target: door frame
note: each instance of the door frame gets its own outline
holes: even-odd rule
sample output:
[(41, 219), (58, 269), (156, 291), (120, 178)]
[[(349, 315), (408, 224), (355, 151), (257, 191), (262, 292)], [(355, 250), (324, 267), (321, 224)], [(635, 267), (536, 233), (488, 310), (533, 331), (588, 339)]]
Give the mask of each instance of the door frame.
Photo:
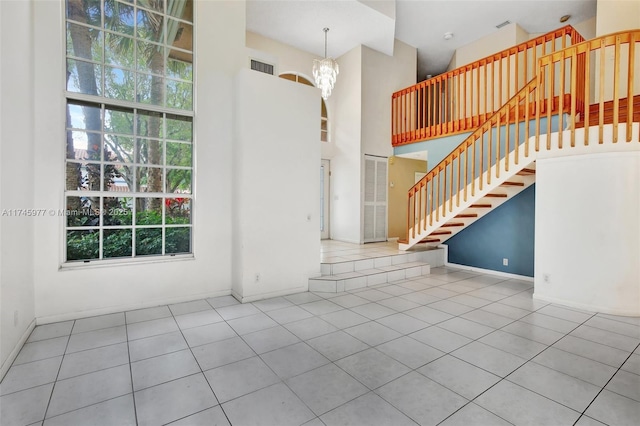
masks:
[(321, 180), (322, 190), (320, 201), (321, 216), (320, 225), (320, 239), (330, 239), (330, 179), (331, 175), (330, 166), (330, 160), (326, 159), (321, 159), (320, 170), (321, 168)]

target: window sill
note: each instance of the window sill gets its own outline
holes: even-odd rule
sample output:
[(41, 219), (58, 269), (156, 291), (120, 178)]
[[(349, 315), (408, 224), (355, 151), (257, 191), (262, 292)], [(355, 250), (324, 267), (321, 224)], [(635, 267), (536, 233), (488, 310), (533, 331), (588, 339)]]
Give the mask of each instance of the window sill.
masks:
[(116, 259), (83, 261), (74, 261), (62, 263), (59, 268), (60, 271), (66, 271), (92, 269), (110, 267), (116, 267), (142, 265), (195, 260), (195, 256), (192, 252), (191, 254), (168, 255), (162, 256), (138, 258), (120, 258)]

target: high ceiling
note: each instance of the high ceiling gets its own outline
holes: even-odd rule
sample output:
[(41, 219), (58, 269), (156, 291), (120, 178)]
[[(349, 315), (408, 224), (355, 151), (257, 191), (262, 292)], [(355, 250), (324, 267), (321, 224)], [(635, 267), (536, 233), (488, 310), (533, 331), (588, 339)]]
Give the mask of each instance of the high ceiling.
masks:
[[(445, 71), (456, 49), (497, 31), (496, 25), (508, 20), (519, 25), (528, 33), (543, 33), (562, 26), (558, 19), (564, 15), (572, 15), (567, 24), (579, 23), (596, 15), (596, 0), (292, 0), (247, 0), (247, 30), (254, 32), (320, 56), (324, 56), (324, 41), (322, 28), (330, 27), (328, 56), (338, 57), (360, 44), (387, 54), (393, 54), (393, 40), (396, 38), (418, 49), (418, 74), (421, 80), (427, 74), (435, 75)], [(449, 40), (445, 40), (443, 36), (448, 31), (455, 35)]]

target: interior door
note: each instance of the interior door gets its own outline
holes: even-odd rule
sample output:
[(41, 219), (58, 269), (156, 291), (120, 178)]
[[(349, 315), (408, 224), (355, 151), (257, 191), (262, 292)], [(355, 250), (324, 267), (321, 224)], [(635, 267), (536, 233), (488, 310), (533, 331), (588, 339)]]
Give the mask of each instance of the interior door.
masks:
[(386, 241), (387, 237), (387, 197), (388, 159), (384, 157), (365, 155), (364, 164), (364, 236), (363, 241), (366, 243), (371, 242)]
[(320, 167), (320, 223), (321, 239), (329, 239), (329, 219), (330, 181), (330, 161), (322, 159)]

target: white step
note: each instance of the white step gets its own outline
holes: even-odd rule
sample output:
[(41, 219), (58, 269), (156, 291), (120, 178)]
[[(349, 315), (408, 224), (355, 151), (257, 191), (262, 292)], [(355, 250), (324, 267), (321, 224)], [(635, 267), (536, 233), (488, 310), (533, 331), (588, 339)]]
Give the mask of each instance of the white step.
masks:
[(443, 249), (431, 250), (382, 256), (369, 259), (331, 263), (322, 263), (321, 268), (323, 275), (319, 277), (309, 279), (309, 291), (328, 292), (338, 292), (347, 291), (430, 274), (430, 267), (443, 266)]

